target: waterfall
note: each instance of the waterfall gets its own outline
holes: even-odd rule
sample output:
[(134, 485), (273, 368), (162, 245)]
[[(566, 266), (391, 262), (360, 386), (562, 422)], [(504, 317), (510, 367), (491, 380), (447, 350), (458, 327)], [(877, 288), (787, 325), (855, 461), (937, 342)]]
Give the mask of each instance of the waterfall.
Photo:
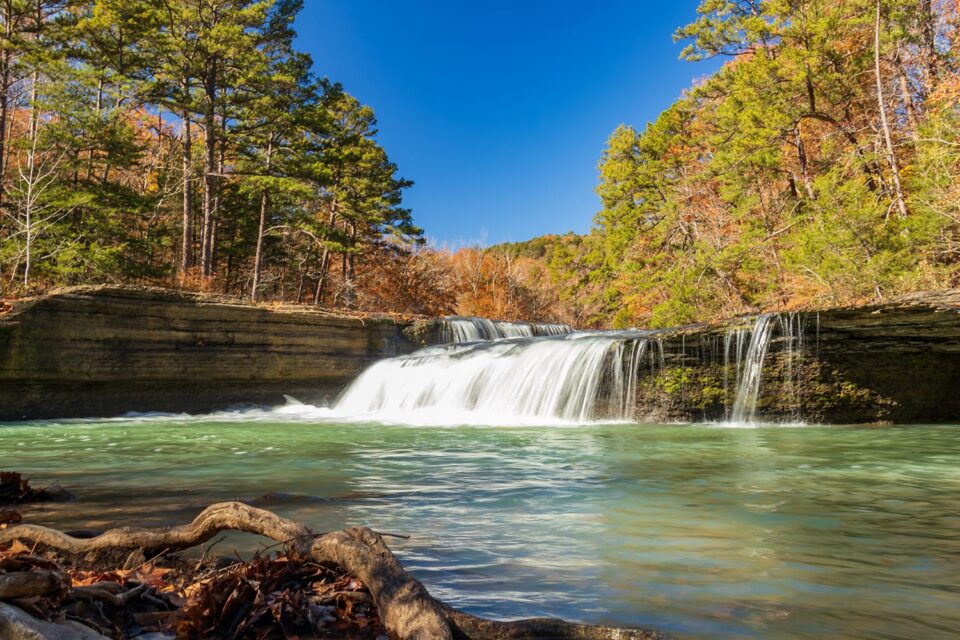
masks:
[(633, 419), (647, 408), (637, 406), (639, 396), (655, 397), (661, 380), (649, 387), (641, 385), (641, 377), (681, 367), (693, 357), (707, 368), (720, 366), (721, 344), (725, 419), (731, 423), (752, 423), (758, 419), (761, 387), (771, 385), (780, 396), (775, 415), (769, 412), (766, 418), (799, 419), (798, 364), (803, 347), (805, 315), (792, 314), (762, 314), (689, 349), (684, 333), (670, 341), (670, 335), (646, 331), (571, 332), (565, 325), (498, 322), (479, 318), (445, 318), (443, 328), (448, 343), (424, 348), (409, 355), (382, 360), (369, 367), (344, 391), (333, 409), (336, 414), (356, 418), (426, 424), (541, 424)]
[[(742, 361), (743, 345), (745, 341), (743, 328), (733, 332), (737, 340), (737, 384), (735, 400), (732, 408), (731, 419), (733, 423), (746, 423), (754, 421), (764, 361), (769, 347), (772, 327), (770, 315), (757, 316), (754, 327), (749, 331), (750, 337)], [(729, 349), (725, 347), (725, 353)]]
[(442, 320), (441, 336), (445, 343), (465, 343), (483, 341), (498, 340), (508, 338), (564, 335), (572, 331), (569, 326), (557, 323), (529, 323), (498, 321), (475, 317), (449, 317)]
[[(794, 398), (798, 398), (795, 365), (795, 360), (803, 347), (803, 335), (804, 317), (799, 313), (767, 314), (757, 316), (751, 328), (740, 327), (727, 332), (724, 337), (724, 387), (729, 388), (729, 370), (732, 363), (735, 373), (735, 395), (732, 409), (728, 414), (729, 421), (735, 423), (753, 423), (755, 419), (764, 364), (776, 329), (782, 344), (784, 367), (782, 378), (784, 394)], [(795, 409), (799, 415), (799, 406)]]
[(573, 333), (556, 337), (524, 338), (428, 347), (410, 355), (383, 360), (371, 366), (344, 392), (335, 407), (336, 412), (355, 416), (366, 415), (379, 419), (413, 420), (449, 424), (465, 423), (512, 424), (535, 422), (585, 422), (598, 419), (625, 419), (633, 414), (636, 390), (636, 376), (641, 360), (651, 352), (641, 332)]

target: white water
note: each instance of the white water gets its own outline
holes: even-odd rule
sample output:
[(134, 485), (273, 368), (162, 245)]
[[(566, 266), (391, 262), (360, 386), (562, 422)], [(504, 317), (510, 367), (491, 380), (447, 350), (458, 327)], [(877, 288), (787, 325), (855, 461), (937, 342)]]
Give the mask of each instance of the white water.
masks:
[[(752, 328), (739, 328), (727, 332), (724, 338), (724, 365), (725, 387), (728, 383), (727, 372), (730, 365), (734, 365), (736, 388), (734, 402), (728, 417), (732, 424), (750, 424), (755, 422), (761, 382), (764, 372), (764, 364), (776, 329), (782, 343), (786, 367), (783, 383), (786, 387), (784, 392), (788, 397), (798, 398), (795, 377), (795, 360), (803, 346), (803, 316), (796, 313), (783, 314), (764, 314), (757, 317)], [(799, 405), (795, 410), (799, 418)]]
[[(767, 353), (773, 326), (770, 321), (771, 315), (762, 315), (757, 317), (754, 327), (749, 333), (750, 337), (745, 358), (741, 361), (742, 346), (745, 341), (745, 330), (732, 331), (737, 343), (737, 389), (730, 420), (735, 423), (751, 423), (755, 421), (756, 408), (763, 369), (763, 363)], [(730, 342), (731, 333), (727, 333), (727, 346)]]
[(571, 333), (571, 328), (567, 325), (556, 323), (518, 323), (502, 321), (493, 321), (485, 318), (467, 317), (451, 317), (442, 319), (442, 337), (446, 343), (464, 343), (505, 339), (506, 338), (544, 336), (555, 336)]
[[(536, 332), (570, 332), (564, 325), (538, 325), (498, 322), (477, 318), (452, 318), (444, 320), (444, 334), (453, 343), (425, 348), (410, 355), (381, 360), (362, 373), (343, 394), (331, 412), (340, 417), (418, 424), (545, 424), (627, 420), (637, 415), (638, 376), (654, 373), (665, 365), (662, 345), (647, 332), (579, 332), (537, 337)], [(765, 361), (773, 342), (784, 352), (778, 376), (784, 386), (785, 397), (795, 396), (794, 359), (802, 346), (803, 318), (796, 314), (757, 316), (752, 326), (731, 330), (724, 336), (723, 365), (725, 387), (735, 384), (725, 395), (733, 401), (725, 407), (728, 425), (755, 424)]]
[(422, 423), (473, 424), (507, 424), (571, 422), (582, 423), (598, 419), (625, 419), (633, 413), (637, 371), (641, 359), (649, 353), (648, 340), (639, 333), (575, 333), (554, 337), (513, 339), (425, 348), (411, 355), (383, 360), (371, 366), (346, 390), (334, 408), (337, 413), (381, 419)]

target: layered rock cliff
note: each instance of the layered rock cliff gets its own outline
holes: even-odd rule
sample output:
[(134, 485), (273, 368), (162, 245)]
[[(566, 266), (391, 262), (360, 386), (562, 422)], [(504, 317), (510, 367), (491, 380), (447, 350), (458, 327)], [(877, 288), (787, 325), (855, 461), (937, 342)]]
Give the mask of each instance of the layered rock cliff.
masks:
[(13, 309), (0, 316), (0, 420), (55, 417), (109, 416), (134, 411), (200, 412), (241, 404), (278, 404), (286, 393), (305, 401), (318, 401), (332, 396), (374, 359), (412, 350), (418, 345), (402, 332), (409, 325), (386, 318), (367, 319), (334, 316), (315, 310), (300, 308), (270, 309), (205, 295), (143, 287), (75, 287), (15, 303)]
[[(960, 290), (917, 294), (874, 305), (774, 316), (771, 320), (770, 344), (761, 371), (756, 413), (759, 420), (823, 423), (883, 423), (960, 422)], [(640, 376), (637, 396), (638, 418), (650, 421), (720, 420), (728, 418), (735, 399), (737, 370), (735, 358), (738, 329), (742, 340), (749, 340), (757, 319), (749, 316), (721, 325), (677, 328), (655, 334), (663, 357)]]
[[(350, 318), (299, 306), (271, 309), (210, 296), (149, 287), (77, 287), (22, 301), (0, 316), (0, 420), (118, 415), (133, 411), (203, 412), (244, 404), (280, 404), (288, 394), (309, 403), (329, 400), (371, 362), (444, 340), (443, 323), (432, 319)], [(917, 422), (960, 422), (960, 290), (908, 296), (882, 304), (770, 317), (769, 347), (764, 354), (756, 400), (756, 418), (762, 420), (836, 423)], [(745, 351), (758, 323), (754, 316), (720, 324), (683, 327), (651, 333), (649, 357), (640, 363), (636, 387), (636, 419), (644, 421), (728, 420), (744, 368)]]

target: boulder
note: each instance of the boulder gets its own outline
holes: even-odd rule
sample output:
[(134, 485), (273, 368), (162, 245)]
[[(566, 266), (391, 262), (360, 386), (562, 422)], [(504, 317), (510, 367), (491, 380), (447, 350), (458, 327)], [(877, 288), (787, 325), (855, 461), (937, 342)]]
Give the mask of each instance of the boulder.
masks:
[(0, 601), (0, 638), (7, 640), (108, 640), (106, 637), (75, 621), (69, 621), (62, 623), (56, 623), (40, 620), (12, 605)]

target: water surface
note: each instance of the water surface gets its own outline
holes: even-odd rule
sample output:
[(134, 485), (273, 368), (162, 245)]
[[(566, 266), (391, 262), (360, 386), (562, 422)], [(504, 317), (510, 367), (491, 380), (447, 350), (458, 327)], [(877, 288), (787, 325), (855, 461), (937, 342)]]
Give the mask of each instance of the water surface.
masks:
[[(81, 498), (70, 506), (42, 505), (24, 513), (29, 520), (64, 527), (165, 524), (188, 521), (203, 505), (222, 499), (245, 498), (326, 531), (360, 523), (413, 537), (388, 540), (406, 566), (436, 595), (471, 612), (496, 617), (554, 615), (586, 621), (654, 626), (684, 638), (944, 638), (960, 636), (960, 427), (766, 427), (737, 429), (703, 425), (603, 425), (534, 427), (432, 427), (334, 422), (289, 412), (250, 412), (199, 417), (148, 417), (95, 421), (17, 423), (0, 426), (0, 467), (25, 472), (39, 485), (57, 480)], [(220, 546), (251, 547), (253, 540), (233, 537)]]

